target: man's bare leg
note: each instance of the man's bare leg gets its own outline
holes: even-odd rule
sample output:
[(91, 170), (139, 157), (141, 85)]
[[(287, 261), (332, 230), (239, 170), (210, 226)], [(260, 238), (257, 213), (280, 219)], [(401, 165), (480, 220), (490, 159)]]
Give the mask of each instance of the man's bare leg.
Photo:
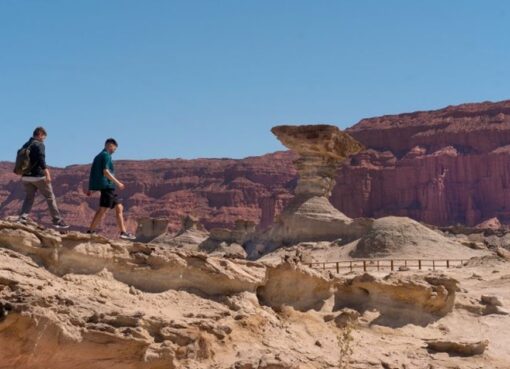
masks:
[(94, 231), (102, 220), (103, 216), (104, 216), (108, 209), (109, 208), (104, 207), (100, 207), (96, 212), (89, 228), (90, 231)]
[(125, 221), (124, 223), (123, 212), (123, 205), (121, 204), (117, 204), (115, 207), (117, 224), (119, 228), (120, 232), (126, 233)]

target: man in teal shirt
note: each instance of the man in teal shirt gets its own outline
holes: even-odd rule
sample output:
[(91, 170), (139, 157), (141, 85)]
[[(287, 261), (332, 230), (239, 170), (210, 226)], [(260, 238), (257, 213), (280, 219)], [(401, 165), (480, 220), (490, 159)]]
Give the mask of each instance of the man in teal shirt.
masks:
[(100, 191), (101, 195), (100, 197), (99, 208), (95, 214), (90, 226), (88, 233), (95, 233), (95, 230), (103, 218), (108, 209), (115, 209), (117, 222), (120, 232), (120, 239), (134, 240), (135, 236), (127, 232), (125, 225), (123, 214), (123, 208), (122, 201), (115, 192), (117, 186), (121, 191), (126, 187), (114, 176), (114, 168), (111, 155), (116, 151), (118, 145), (115, 139), (110, 138), (106, 140), (104, 149), (94, 158), (90, 173), (88, 195), (93, 191)]

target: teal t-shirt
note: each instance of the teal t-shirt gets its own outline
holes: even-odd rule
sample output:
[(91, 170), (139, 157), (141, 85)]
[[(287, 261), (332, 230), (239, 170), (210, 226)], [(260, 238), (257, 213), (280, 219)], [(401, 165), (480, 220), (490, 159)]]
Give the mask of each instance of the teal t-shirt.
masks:
[(103, 173), (104, 169), (108, 169), (113, 176), (114, 172), (114, 168), (111, 156), (105, 149), (95, 157), (91, 168), (89, 180), (89, 190), (94, 191), (102, 190), (107, 189), (115, 189), (115, 184), (106, 177)]

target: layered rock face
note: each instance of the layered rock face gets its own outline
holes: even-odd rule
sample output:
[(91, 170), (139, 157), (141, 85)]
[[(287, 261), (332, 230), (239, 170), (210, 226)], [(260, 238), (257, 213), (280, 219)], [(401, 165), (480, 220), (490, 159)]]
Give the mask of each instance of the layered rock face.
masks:
[(497, 103), (466, 104), (433, 111), (387, 116), (363, 120), (346, 131), (370, 149), (353, 157), (350, 163), (339, 170), (336, 178), (337, 184), (333, 191), (331, 202), (349, 216), (380, 217), (386, 215), (399, 215), (438, 225), (444, 225), (460, 223), (472, 226), (494, 217), (505, 223), (510, 222), (510, 100)]

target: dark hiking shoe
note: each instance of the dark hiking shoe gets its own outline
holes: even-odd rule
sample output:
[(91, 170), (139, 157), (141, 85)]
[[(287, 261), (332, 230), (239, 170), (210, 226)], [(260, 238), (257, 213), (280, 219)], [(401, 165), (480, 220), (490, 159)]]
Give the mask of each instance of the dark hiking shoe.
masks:
[(97, 231), (93, 230), (87, 230), (86, 233), (90, 235), (96, 235), (97, 233)]
[(137, 237), (132, 234), (127, 232), (121, 232), (120, 234), (120, 238), (126, 240), (135, 240), (136, 238)]
[(54, 227), (60, 229), (65, 229), (69, 228), (69, 225), (64, 222), (63, 220), (58, 220), (60, 221), (54, 221), (53, 224)]

